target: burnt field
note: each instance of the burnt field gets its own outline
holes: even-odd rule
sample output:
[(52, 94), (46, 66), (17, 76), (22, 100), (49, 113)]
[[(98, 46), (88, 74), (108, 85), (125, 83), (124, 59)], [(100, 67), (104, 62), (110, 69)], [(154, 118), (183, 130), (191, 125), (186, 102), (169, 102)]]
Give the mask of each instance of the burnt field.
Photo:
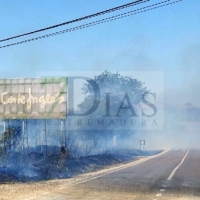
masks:
[(26, 155), (15, 153), (5, 158), (2, 158), (0, 168), (0, 183), (17, 182), (22, 182), (37, 181), (55, 179), (69, 178), (80, 174), (101, 169), (107, 166), (114, 165), (120, 163), (132, 161), (138, 159), (139, 156), (148, 156), (156, 154), (162, 151), (151, 151), (131, 150), (123, 149), (119, 151), (105, 152), (101, 154), (76, 157), (70, 157), (64, 153), (61, 152), (57, 154), (49, 155), (45, 155), (41, 153), (30, 153)]

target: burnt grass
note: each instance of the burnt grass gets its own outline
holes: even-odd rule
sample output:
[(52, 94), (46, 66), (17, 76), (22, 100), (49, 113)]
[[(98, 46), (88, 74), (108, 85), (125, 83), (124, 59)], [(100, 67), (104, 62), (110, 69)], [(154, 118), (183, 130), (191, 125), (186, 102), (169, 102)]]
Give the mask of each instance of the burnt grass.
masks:
[(32, 153), (28, 155), (21, 155), (18, 153), (12, 155), (12, 157), (5, 158), (1, 161), (0, 170), (0, 183), (15, 182), (20, 182), (37, 181), (55, 179), (69, 178), (87, 172), (96, 171), (105, 167), (110, 166), (115, 164), (124, 163), (138, 159), (138, 156), (149, 156), (157, 154), (162, 151), (152, 151), (130, 150), (125, 150), (113, 151), (112, 153), (106, 152), (102, 154), (94, 155), (83, 156), (76, 158), (67, 158), (64, 156), (59, 154), (46, 156), (40, 153)]

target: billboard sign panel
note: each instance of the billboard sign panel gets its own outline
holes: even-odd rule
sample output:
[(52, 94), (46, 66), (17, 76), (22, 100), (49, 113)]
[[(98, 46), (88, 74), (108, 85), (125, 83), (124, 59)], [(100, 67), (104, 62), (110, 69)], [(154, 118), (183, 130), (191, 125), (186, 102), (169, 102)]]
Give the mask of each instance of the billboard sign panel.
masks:
[(67, 78), (61, 77), (49, 77), (47, 78), (35, 78), (13, 79), (0, 79), (0, 118), (3, 119), (51, 119), (60, 118), (62, 119), (66, 118), (67, 102)]

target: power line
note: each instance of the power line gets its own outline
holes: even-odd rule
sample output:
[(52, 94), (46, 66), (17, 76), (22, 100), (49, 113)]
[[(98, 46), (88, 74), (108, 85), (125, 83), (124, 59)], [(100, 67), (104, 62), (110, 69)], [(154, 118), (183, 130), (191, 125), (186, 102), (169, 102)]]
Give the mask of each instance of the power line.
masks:
[(173, 2), (167, 3), (168, 2), (172, 0), (167, 0), (165, 1), (164, 1), (154, 4), (141, 8), (135, 10), (120, 14), (110, 17), (106, 18), (96, 21), (92, 22), (82, 25), (71, 28), (56, 32), (33, 38), (17, 42), (2, 46), (0, 46), (0, 48), (4, 48), (8, 47), (25, 43), (34, 41), (40, 39), (42, 39), (58, 35), (74, 31), (86, 28), (104, 23), (116, 20), (130, 16), (156, 9), (163, 7), (180, 2), (183, 0), (178, 0)]
[(79, 18), (69, 21), (59, 24), (44, 28), (33, 31), (26, 33), (22, 34), (7, 38), (0, 40), (0, 42), (2, 42), (13, 39), (28, 35), (44, 31), (55, 28), (69, 24), (77, 22), (91, 18), (102, 15), (119, 10), (123, 9), (139, 4), (144, 3), (148, 1), (151, 1), (149, 0), (139, 0), (126, 4), (119, 6), (103, 11), (93, 14), (89, 15)]

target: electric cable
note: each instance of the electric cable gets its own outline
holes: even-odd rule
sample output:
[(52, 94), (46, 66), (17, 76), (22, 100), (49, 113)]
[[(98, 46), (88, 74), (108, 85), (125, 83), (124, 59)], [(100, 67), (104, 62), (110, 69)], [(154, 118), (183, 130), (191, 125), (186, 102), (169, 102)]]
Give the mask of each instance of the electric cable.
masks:
[(123, 18), (141, 13), (147, 12), (148, 11), (157, 9), (163, 7), (180, 2), (183, 0), (178, 0), (173, 2), (167, 3), (168, 2), (172, 0), (167, 0), (165, 1), (164, 1), (154, 4), (144, 7), (131, 11), (106, 18), (92, 22), (78, 26), (70, 28), (60, 31), (48, 34), (41, 36), (36, 37), (18, 42), (17, 42), (2, 46), (0, 46), (0, 48), (4, 48), (21, 44), (34, 41), (37, 40), (46, 38), (62, 34), (78, 30), (101, 24), (104, 23), (116, 20)]
[(79, 18), (69, 21), (59, 24), (44, 28), (33, 31), (18, 35), (3, 39), (0, 40), (0, 42), (2, 42), (13, 39), (28, 35), (44, 31), (55, 28), (69, 24), (77, 22), (88, 19), (94, 17), (102, 15), (119, 10), (123, 9), (139, 4), (144, 3), (148, 1), (151, 1), (149, 0), (139, 0), (126, 4), (119, 6), (103, 11), (93, 14), (89, 15)]

